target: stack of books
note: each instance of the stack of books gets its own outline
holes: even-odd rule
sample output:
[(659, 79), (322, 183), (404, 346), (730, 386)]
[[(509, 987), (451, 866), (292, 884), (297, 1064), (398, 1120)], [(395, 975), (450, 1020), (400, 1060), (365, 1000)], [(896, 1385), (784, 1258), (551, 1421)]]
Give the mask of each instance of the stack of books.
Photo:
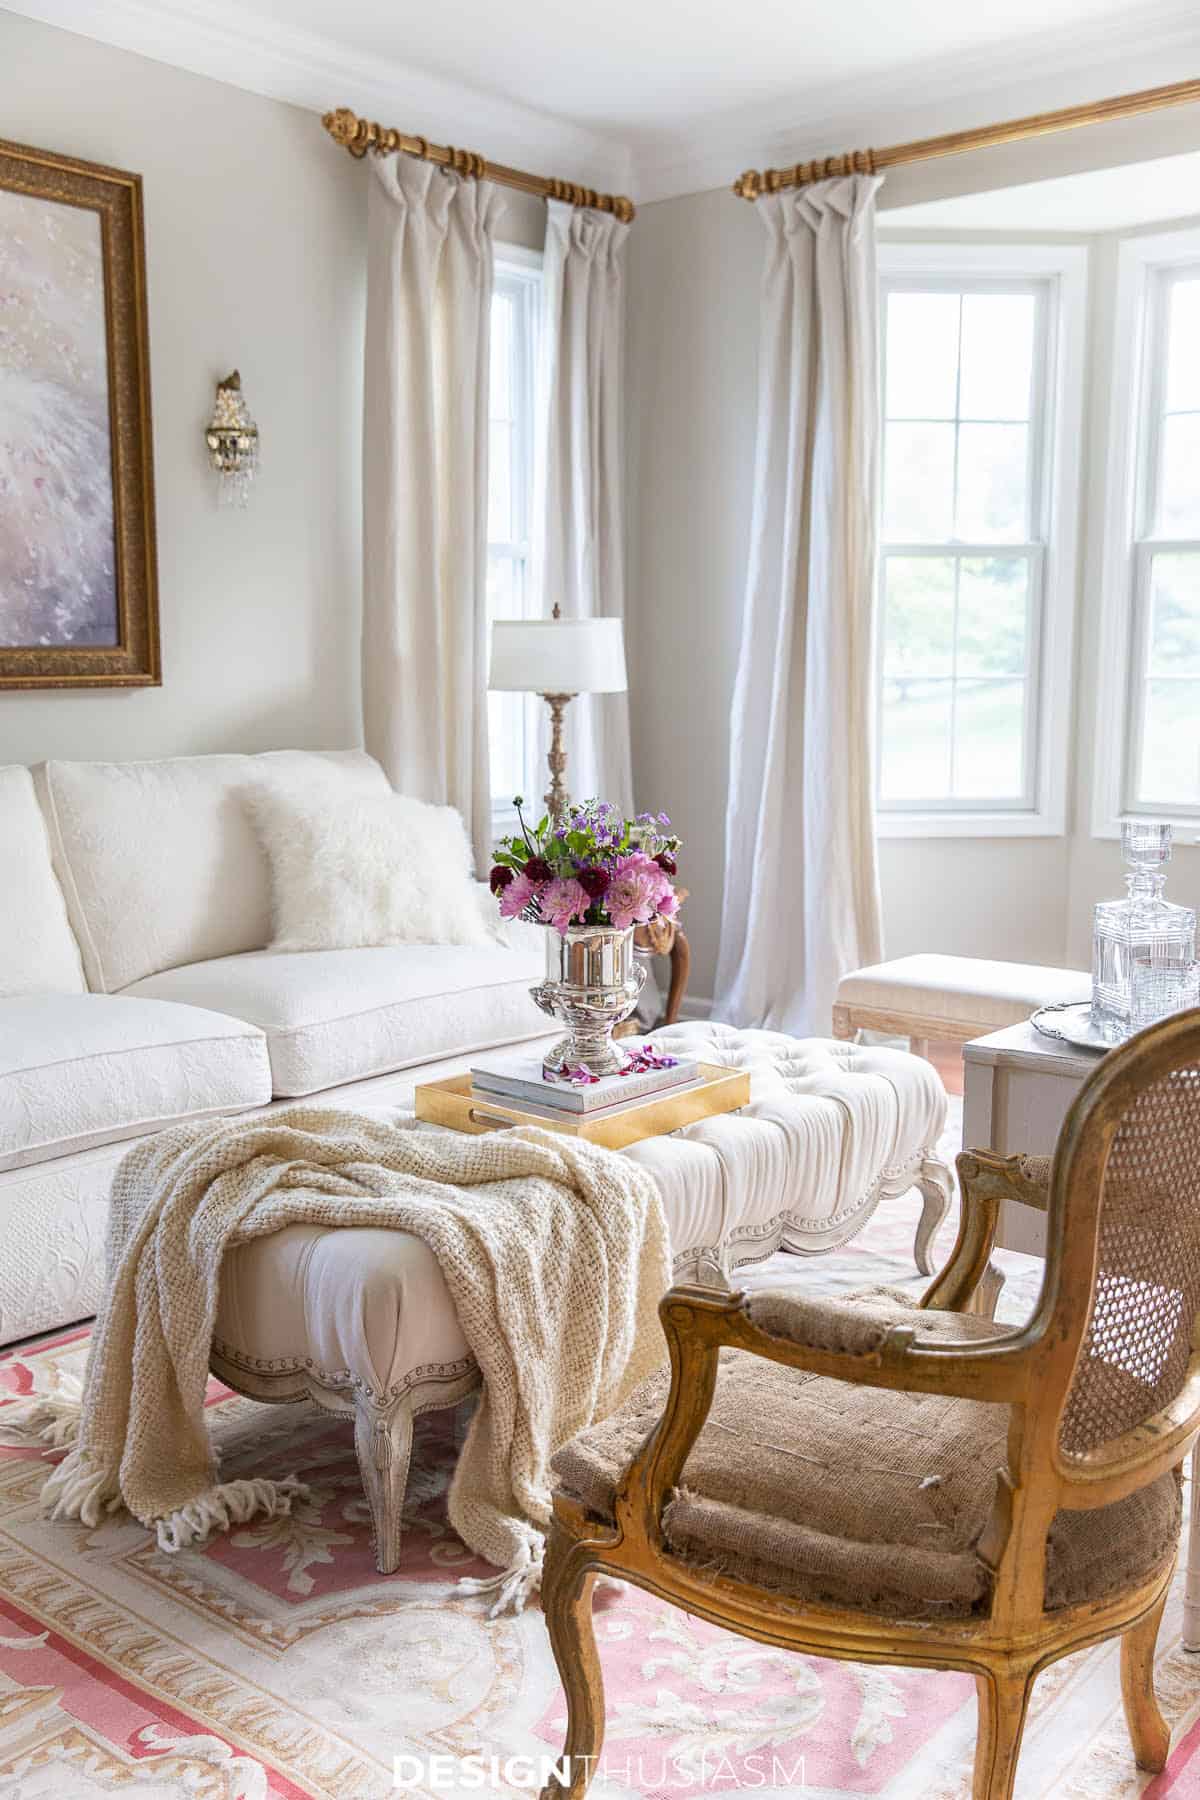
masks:
[(597, 1078), (576, 1074), (545, 1074), (540, 1055), (517, 1050), (482, 1059), (470, 1069), (472, 1096), (483, 1102), (505, 1100), (519, 1105), (521, 1112), (554, 1119), (600, 1120), (644, 1105), (651, 1098), (700, 1086), (703, 1080), (702, 1066), (693, 1060), (664, 1058), (654, 1051), (647, 1058), (640, 1043), (629, 1041), (631, 1065), (627, 1072)]

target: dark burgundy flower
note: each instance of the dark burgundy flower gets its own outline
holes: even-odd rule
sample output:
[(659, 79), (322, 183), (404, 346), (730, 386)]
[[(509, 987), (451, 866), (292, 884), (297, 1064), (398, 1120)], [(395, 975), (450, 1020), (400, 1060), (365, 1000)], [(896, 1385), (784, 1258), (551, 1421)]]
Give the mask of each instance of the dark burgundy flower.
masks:
[(653, 859), (666, 875), (673, 878), (677, 872), (677, 863), (675, 858), (670, 852), (662, 851)]
[(546, 882), (553, 879), (553, 869), (544, 858), (534, 855), (525, 863), (523, 872), (531, 881), (539, 883)]
[(610, 877), (607, 871), (598, 867), (583, 867), (577, 871), (577, 879), (591, 900), (600, 900), (609, 888)]
[(510, 867), (502, 865), (496, 865), (490, 870), (489, 883), (492, 894), (498, 895), (515, 879), (515, 871)]

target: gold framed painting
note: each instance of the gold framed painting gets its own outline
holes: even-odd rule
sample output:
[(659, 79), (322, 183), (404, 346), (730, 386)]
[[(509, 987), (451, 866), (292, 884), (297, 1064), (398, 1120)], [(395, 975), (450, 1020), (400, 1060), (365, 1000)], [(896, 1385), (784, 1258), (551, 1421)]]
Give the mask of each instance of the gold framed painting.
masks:
[(140, 176), (0, 140), (0, 689), (149, 686), (160, 682), (152, 447), (142, 188)]

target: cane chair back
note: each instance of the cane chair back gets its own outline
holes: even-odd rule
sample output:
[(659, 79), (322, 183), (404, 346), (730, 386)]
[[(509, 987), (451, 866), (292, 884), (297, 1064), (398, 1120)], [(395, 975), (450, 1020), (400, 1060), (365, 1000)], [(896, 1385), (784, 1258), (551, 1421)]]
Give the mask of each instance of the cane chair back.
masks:
[(1179, 1045), (1179, 1053), (1191, 1060), (1150, 1075), (1117, 1117), (1100, 1180), (1096, 1244), (1096, 1274), (1084, 1339), (1060, 1423), (1060, 1448), (1067, 1457), (1080, 1457), (1143, 1423), (1179, 1397), (1189, 1369), (1200, 1302), (1200, 1016), (1193, 1033)]

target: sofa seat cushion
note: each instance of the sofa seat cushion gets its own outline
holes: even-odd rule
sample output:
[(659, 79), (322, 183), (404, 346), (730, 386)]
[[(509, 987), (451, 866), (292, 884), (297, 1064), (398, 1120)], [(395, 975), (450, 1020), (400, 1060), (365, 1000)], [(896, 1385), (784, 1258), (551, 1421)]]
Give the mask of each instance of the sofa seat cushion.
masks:
[(411, 945), (292, 953), (253, 953), (194, 964), (138, 981), (126, 994), (211, 1008), (258, 1026), (266, 1034), (275, 1096), (294, 1097), (441, 1057), (545, 1035), (548, 1021), (530, 999), (529, 988), (543, 970), (537, 951), (496, 946)]
[(270, 1100), (270, 1070), (263, 1033), (223, 1013), (182, 1005), (91, 994), (46, 995), (0, 999), (0, 1170), (9, 1170), (158, 1130), (171, 1124), (261, 1106)]
[(1090, 998), (1090, 974), (1080, 971), (924, 952), (858, 970), (843, 977), (837, 991), (837, 1003), (878, 1012), (963, 1023), (978, 1029), (1000, 1029), (1026, 1020), (1036, 1008), (1053, 1003), (1083, 1001)]
[[(801, 1601), (911, 1619), (965, 1617), (987, 1609), (991, 1577), (977, 1550), (1007, 1459), (1008, 1407), (950, 1397), (878, 1389), (817, 1376), (738, 1351), (722, 1351), (714, 1405), (664, 1513), (664, 1531), (671, 1551), (705, 1573), (742, 1580)], [(1179, 1482), (1173, 1472), (1119, 1502), (1089, 1511), (1059, 1511), (1050, 1528), (1045, 1582), (1047, 1609), (1094, 1601), (1150, 1576), (1175, 1556), (1181, 1519)], [(611, 1521), (618, 1477), (663, 1412), (670, 1380), (665, 1369), (642, 1384), (617, 1414), (585, 1431), (559, 1451), (552, 1463), (559, 1486), (604, 1521)], [(926, 1321), (950, 1322), (937, 1335), (967, 1341), (1009, 1329), (963, 1315), (929, 1314)], [(913, 1311), (897, 1304), (894, 1322), (912, 1325)]]

